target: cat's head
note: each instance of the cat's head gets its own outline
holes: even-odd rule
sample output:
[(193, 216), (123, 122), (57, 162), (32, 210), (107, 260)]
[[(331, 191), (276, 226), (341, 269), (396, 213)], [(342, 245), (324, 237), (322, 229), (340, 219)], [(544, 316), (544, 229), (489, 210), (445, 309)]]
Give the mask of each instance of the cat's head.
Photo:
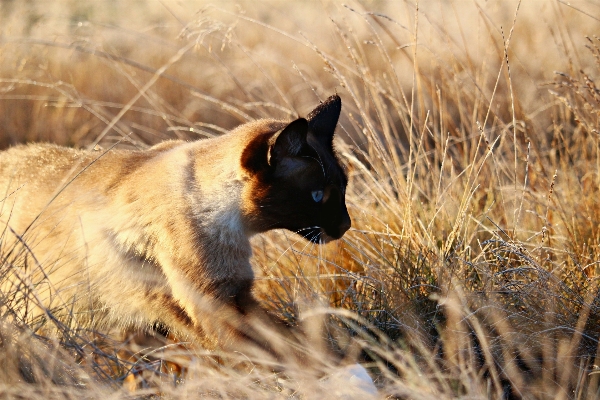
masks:
[[(284, 228), (293, 231), (316, 243), (321, 243), (340, 238), (352, 226), (345, 202), (347, 177), (333, 149), (333, 137), (341, 109), (341, 99), (335, 94), (314, 109), (306, 118), (300, 118), (290, 123), (285, 123), (257, 125), (257, 129), (262, 129), (246, 147), (242, 155), (242, 167), (248, 175), (242, 196), (242, 206), (245, 224), (250, 232), (263, 232), (271, 229)], [(273, 131), (273, 126), (279, 128)]]

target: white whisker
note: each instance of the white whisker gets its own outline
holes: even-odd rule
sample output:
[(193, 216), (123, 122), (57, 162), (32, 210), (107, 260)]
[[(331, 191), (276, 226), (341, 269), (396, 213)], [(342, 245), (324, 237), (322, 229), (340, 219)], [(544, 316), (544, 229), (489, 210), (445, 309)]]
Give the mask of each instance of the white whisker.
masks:
[(300, 234), (301, 231), (309, 230), (322, 229), (318, 226), (310, 226), (312, 227), (307, 227), (296, 230), (293, 232)]

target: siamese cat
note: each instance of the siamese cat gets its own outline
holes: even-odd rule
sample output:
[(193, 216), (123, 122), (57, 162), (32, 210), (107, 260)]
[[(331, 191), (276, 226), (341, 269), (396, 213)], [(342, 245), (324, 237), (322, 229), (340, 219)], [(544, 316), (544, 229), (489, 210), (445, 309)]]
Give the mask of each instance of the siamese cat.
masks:
[(267, 119), (247, 123), (220, 137), (194, 141), (167, 141), (145, 150), (137, 151), (110, 149), (106, 151), (87, 151), (47, 144), (18, 145), (0, 153), (0, 227), (6, 227), (1, 238), (3, 264), (12, 266), (4, 274), (0, 289), (5, 293), (15, 293), (15, 287), (37, 305), (37, 312), (29, 307), (17, 312), (66, 314), (78, 325), (92, 324), (142, 326), (158, 322), (206, 347), (234, 348), (241, 342), (249, 342), (269, 350), (272, 330), (286, 337), (290, 328), (263, 310), (252, 294), (254, 275), (250, 264), (251, 250), (249, 237), (273, 229), (288, 229), (315, 243), (322, 243), (341, 238), (352, 224), (345, 204), (347, 177), (333, 149), (333, 139), (341, 108), (341, 99), (334, 94), (305, 117), (289, 122)]

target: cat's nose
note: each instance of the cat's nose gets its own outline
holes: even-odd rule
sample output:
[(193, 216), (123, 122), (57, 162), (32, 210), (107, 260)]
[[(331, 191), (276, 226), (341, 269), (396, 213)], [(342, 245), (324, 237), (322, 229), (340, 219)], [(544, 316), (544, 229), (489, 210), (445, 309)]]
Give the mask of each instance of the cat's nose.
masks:
[(335, 234), (331, 236), (337, 239), (341, 238), (345, 233), (351, 226), (351, 220), (349, 215), (345, 207), (344, 207), (342, 211), (342, 213), (340, 221), (337, 225)]
[(342, 219), (341, 223), (339, 227), (340, 234), (340, 238), (351, 226), (351, 220), (349, 216), (346, 212)]

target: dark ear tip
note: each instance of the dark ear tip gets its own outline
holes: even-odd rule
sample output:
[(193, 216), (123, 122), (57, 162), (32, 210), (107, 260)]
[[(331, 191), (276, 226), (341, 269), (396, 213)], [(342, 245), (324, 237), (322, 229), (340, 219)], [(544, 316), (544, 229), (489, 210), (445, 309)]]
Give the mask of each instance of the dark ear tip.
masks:
[(341, 110), (341, 99), (337, 93), (328, 98), (325, 102), (325, 103), (329, 103), (336, 104)]
[(322, 103), (324, 104), (339, 105), (341, 108), (341, 99), (337, 93), (328, 98)]
[(311, 111), (307, 117), (308, 121), (312, 120), (316, 116), (324, 112), (337, 114), (338, 116), (341, 111), (342, 104), (341, 103), (341, 99), (336, 93), (328, 98), (322, 103), (318, 106), (312, 111)]

